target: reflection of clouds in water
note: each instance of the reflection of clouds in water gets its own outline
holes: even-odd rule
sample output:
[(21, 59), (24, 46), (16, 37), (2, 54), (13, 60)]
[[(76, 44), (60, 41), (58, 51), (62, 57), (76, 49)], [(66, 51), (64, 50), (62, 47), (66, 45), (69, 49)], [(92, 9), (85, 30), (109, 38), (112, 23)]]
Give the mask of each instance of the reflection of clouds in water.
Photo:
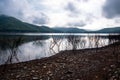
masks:
[[(49, 51), (49, 45), (48, 44), (44, 44), (43, 46), (34, 45), (33, 42), (29, 42), (31, 43), (27, 43), (20, 46), (20, 50), (22, 51), (22, 56), (21, 53), (18, 55), (21, 56), (21, 58), (23, 58), (24, 59), (20, 59), (22, 60), (26, 59), (24, 60), (29, 60), (30, 58), (30, 60), (38, 58), (47, 57), (48, 57), (48, 53), (47, 55), (48, 52), (45, 51)], [(22, 57), (25, 57), (26, 58), (24, 58)]]
[[(8, 50), (3, 51), (5, 50), (0, 50), (0, 64), (2, 64), (9, 63), (7, 64), (17, 62), (18, 62), (17, 59), (19, 60), (19, 56), (18, 58), (19, 54), (18, 56), (19, 50), (18, 53), (13, 54), (15, 53), (11, 53), (11, 49), (6, 49)], [(10, 61), (11, 59), (11, 62)]]
[[(85, 38), (86, 44), (86, 48), (93, 48), (97, 47), (95, 43), (96, 43), (97, 40), (95, 39), (99, 36), (89, 36)], [(98, 47), (101, 47), (109, 44), (108, 41), (109, 43), (109, 39), (107, 38), (99, 38), (98, 41)]]
[(5, 63), (7, 59), (9, 54), (5, 55), (5, 53), (8, 53), (8, 49), (7, 51), (2, 51), (1, 49), (0, 54), (0, 64), (4, 64)]
[[(58, 49), (58, 47), (61, 52), (62, 51), (67, 50), (71, 50), (72, 48), (72, 44), (68, 42), (68, 40), (66, 38), (62, 39), (56, 43), (59, 44), (61, 41), (60, 47), (59, 47), (55, 44), (56, 45), (52, 48), (54, 49), (50, 49), (50, 45), (52, 44), (51, 42), (53, 41), (51, 37), (50, 39), (46, 40), (42, 40), (41, 43), (44, 45), (40, 46), (42, 45), (39, 46), (32, 43), (35, 43), (33, 42), (26, 43), (20, 46), (19, 48), (21, 52), (22, 53), (18, 53), (18, 57), (20, 61), (26, 61), (35, 59), (39, 59), (44, 57), (48, 57), (53, 55), (59, 52)], [(80, 41), (77, 45), (77, 49), (88, 48), (90, 48), (89, 44), (91, 43), (92, 44), (91, 48), (94, 48), (95, 46), (95, 44), (94, 39), (92, 40), (94, 41), (89, 41), (89, 38), (87, 37), (80, 37)], [(108, 44), (108, 39), (103, 39), (101, 38), (99, 42), (97, 43), (99, 43), (99, 47), (101, 47)], [(94, 38), (94, 37), (91, 37), (93, 38)], [(79, 39), (78, 37), (77, 39)], [(103, 42), (103, 46), (102, 44)]]
[[(90, 48), (94, 48), (96, 45), (95, 46), (95, 41), (98, 37), (99, 42), (98, 40), (98, 44), (99, 46), (97, 47), (101, 47), (109, 44), (109, 40), (108, 38), (104, 38), (93, 36), (89, 36), (89, 37), (87, 36), (83, 37), (79, 36), (79, 37), (70, 38), (72, 41), (72, 39), (76, 39), (78, 42), (74, 45), (72, 45), (72, 43), (68, 41), (68, 38), (60, 38), (56, 39), (56, 43), (55, 44), (51, 42), (54, 42), (52, 38), (50, 38), (46, 40), (39, 40), (26, 43), (23, 44), (18, 47), (19, 51), (17, 52), (17, 56), (20, 62), (23, 61), (27, 61), (31, 60), (38, 59), (45, 57), (48, 57), (54, 55), (60, 51), (68, 50), (72, 50), (73, 48), (73, 46), (77, 46), (76, 49)], [(0, 64), (4, 64), (4, 63), (7, 59), (10, 54), (11, 53), (7, 50), (5, 51), (0, 51), (1, 55), (0, 53)], [(55, 45), (54, 46), (51, 50), (50, 47), (51, 45)], [(14, 59), (13, 59), (14, 61), (12, 62), (18, 62)], [(60, 46), (56, 45), (59, 44), (60, 44)], [(74, 41), (73, 42), (74, 44)]]

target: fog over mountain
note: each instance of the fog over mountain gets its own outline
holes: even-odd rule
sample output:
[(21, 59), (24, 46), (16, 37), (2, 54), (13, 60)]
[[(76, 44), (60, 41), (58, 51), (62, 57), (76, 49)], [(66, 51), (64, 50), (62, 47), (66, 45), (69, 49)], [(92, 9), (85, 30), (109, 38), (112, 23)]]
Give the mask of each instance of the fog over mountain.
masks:
[(113, 27), (120, 26), (120, 0), (0, 0), (0, 14), (2, 14), (14, 17), (21, 20), (21, 21), (41, 26), (57, 27), (69, 27), (80, 28), (85, 29), (96, 30), (104, 28), (108, 28)]

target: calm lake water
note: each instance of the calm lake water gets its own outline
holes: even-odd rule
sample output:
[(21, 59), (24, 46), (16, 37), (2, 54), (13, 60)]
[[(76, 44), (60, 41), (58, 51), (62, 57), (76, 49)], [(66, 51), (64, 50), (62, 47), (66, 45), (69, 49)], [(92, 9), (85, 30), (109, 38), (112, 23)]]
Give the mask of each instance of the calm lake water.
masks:
[(89, 48), (96, 48), (105, 46), (120, 40), (118, 39), (118, 34), (35, 34), (31, 33), (19, 34), (21, 33), (13, 34), (9, 34), (5, 33), (7, 34), (1, 34), (0, 39), (0, 65), (3, 64), (7, 64), (26, 61), (37, 59), (41, 59), (42, 58), (51, 56), (56, 54), (60, 52), (60, 51), (69, 50), (73, 50)]

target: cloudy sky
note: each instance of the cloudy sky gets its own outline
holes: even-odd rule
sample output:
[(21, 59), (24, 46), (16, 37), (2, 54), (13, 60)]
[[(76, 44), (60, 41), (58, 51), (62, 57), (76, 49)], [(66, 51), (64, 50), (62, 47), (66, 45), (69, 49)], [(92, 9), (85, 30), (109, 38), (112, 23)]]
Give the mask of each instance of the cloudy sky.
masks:
[(25, 22), (27, 22), (38, 25), (46, 25), (50, 27), (75, 27), (82, 28), (86, 29), (95, 30), (103, 28), (110, 27), (120, 26), (120, 0), (0, 0), (0, 14), (3, 14), (15, 17)]

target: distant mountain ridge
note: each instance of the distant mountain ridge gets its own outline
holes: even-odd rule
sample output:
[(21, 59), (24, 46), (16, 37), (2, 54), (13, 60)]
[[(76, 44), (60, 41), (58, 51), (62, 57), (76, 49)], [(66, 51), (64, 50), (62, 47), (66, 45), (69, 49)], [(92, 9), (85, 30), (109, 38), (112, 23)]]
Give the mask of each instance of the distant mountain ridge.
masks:
[(11, 17), (4, 15), (0, 15), (0, 32), (37, 32), (46, 33), (59, 32), (55, 30), (53, 30), (53, 29), (46, 26), (38, 26), (31, 24), (23, 22), (13, 17)]
[(96, 31), (93, 32), (100, 33), (120, 33), (120, 27), (116, 27), (112, 28), (106, 28)]
[(120, 27), (109, 28), (105, 28), (100, 30), (94, 31), (90, 31), (82, 29), (74, 28), (67, 28), (59, 27), (57, 28), (58, 27), (52, 29), (59, 30), (62, 32), (69, 33), (120, 33)]
[(0, 15), (0, 32), (13, 32), (17, 33), (18, 32), (23, 33), (27, 33), (31, 32), (36, 33), (120, 33), (120, 27), (109, 28), (105, 28), (100, 30), (94, 31), (89, 31), (82, 29), (74, 28), (70, 28), (60, 27), (50, 28), (46, 26), (38, 26), (31, 24), (23, 22), (13, 17), (8, 16), (4, 15)]

